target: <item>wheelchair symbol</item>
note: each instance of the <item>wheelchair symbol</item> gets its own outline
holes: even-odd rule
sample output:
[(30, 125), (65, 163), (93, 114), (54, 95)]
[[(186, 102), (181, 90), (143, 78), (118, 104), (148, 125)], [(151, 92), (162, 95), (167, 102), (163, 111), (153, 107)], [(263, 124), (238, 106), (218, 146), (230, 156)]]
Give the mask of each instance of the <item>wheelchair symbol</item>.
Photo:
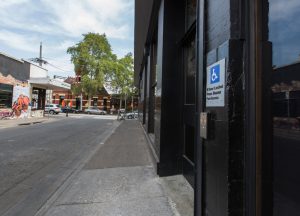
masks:
[(213, 84), (220, 82), (220, 65), (217, 65), (213, 67), (210, 69), (210, 83)]
[(211, 77), (211, 81), (214, 83), (218, 78), (218, 77), (215, 71), (215, 68), (213, 68), (213, 71)]

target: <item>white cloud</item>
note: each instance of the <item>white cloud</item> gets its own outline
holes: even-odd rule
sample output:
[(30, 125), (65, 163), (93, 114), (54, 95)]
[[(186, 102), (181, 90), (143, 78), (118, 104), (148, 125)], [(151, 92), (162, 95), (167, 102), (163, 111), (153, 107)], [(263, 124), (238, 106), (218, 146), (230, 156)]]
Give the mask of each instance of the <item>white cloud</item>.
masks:
[(127, 17), (121, 16), (126, 14), (130, 7), (133, 7), (133, 1), (115, 0), (94, 0), (78, 1), (75, 5), (73, 0), (56, 1), (50, 0), (41, 0), (42, 4), (48, 7), (48, 12), (52, 14), (51, 23), (59, 28), (61, 32), (65, 32), (69, 36), (78, 36), (84, 33), (93, 32), (106, 33), (108, 37), (117, 38), (124, 38), (129, 37), (129, 27), (126, 21)]
[(77, 37), (84, 33), (91, 32), (106, 33), (108, 37), (124, 39), (130, 37), (130, 30), (131, 26), (128, 23), (128, 17), (129, 15), (133, 16), (133, 12), (134, 0), (94, 0), (76, 1), (76, 3), (72, 0), (42, 0), (38, 1), (28, 0), (1, 0), (0, 4), (0, 8), (6, 8), (0, 12), (0, 27), (13, 28), (26, 31), (32, 31), (36, 33), (58, 35), (66, 35), (70, 37)]
[(60, 55), (48, 57), (45, 52), (44, 59), (50, 64), (43, 65), (44, 68), (48, 69), (49, 74), (50, 76), (57, 75), (64, 77), (70, 76), (74, 76), (75, 75), (74, 71), (74, 67), (72, 63), (70, 61), (70, 56), (66, 55), (62, 53)]
[(36, 45), (40, 43), (38, 41), (36, 38), (30, 37), (26, 37), (19, 34), (17, 34), (13, 32), (5, 30), (0, 30), (0, 41), (8, 46), (9, 46), (16, 49), (21, 50), (28, 52), (35, 52), (36, 50)]
[(58, 52), (62, 52), (66, 53), (67, 49), (68, 48), (76, 44), (75, 43), (75, 42), (71, 40), (63, 40), (61, 41), (49, 43), (43, 43), (43, 49), (48, 53), (51, 55), (52, 55)]
[(22, 4), (27, 2), (30, 0), (1, 0), (0, 9), (3, 9), (8, 7), (15, 6), (18, 4)]
[[(17, 58), (31, 58), (38, 56), (40, 42), (43, 41), (43, 56), (53, 58), (48, 60), (58, 67), (73, 73), (73, 66), (70, 62), (70, 57), (66, 52), (67, 48), (76, 44), (82, 39), (82, 34), (90, 32), (101, 33), (105, 33), (109, 40), (113, 39), (114, 44), (111, 43), (113, 50), (120, 58), (133, 49), (133, 28), (134, 0), (38, 0), (0, 0), (0, 47), (2, 46), (10, 53), (17, 53)], [(49, 72), (62, 73), (66, 73), (49, 66)], [(5, 47), (10, 47), (11, 52)]]

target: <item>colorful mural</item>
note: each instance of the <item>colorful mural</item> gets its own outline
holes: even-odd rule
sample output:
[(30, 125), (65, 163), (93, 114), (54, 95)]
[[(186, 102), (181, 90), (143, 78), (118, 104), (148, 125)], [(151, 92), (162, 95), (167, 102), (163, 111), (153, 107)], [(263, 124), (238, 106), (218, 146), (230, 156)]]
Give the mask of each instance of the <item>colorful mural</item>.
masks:
[(29, 87), (17, 86), (15, 86), (13, 92), (13, 100), (12, 109), (14, 113), (14, 114), (17, 118), (21, 118), (28, 117), (29, 115), (30, 102), (29, 95)]

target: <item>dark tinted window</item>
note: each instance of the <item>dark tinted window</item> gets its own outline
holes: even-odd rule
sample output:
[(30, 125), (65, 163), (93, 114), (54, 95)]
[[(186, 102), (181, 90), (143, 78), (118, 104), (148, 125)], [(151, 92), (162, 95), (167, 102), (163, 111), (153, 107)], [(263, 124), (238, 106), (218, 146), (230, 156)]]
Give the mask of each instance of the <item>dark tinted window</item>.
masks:
[(195, 102), (195, 96), (196, 68), (196, 53), (195, 49), (196, 47), (195, 42), (195, 38), (194, 38), (188, 42), (186, 47), (185, 48), (185, 103), (188, 104), (194, 104)]
[(300, 61), (300, 27), (300, 0), (269, 0), (270, 5), (269, 28), (270, 41), (272, 42), (273, 46), (273, 65), (277, 67), (294, 63)]
[(299, 167), (300, 161), (300, 60), (299, 56), (300, 52), (300, 0), (269, 0), (269, 39), (272, 43), (273, 53), (272, 93), (273, 103), (272, 107), (274, 135), (273, 139), (274, 179), (273, 185), (274, 189), (274, 215), (279, 216), (296, 215), (300, 215), (300, 189), (299, 185), (300, 179), (300, 171)]

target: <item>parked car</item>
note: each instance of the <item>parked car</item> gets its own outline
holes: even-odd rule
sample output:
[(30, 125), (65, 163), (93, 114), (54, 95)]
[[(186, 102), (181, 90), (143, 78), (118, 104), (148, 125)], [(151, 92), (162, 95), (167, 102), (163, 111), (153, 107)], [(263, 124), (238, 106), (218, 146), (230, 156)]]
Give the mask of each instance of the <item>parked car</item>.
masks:
[(90, 114), (107, 115), (106, 114), (108, 113), (104, 110), (101, 110), (96, 107), (90, 107), (87, 109), (85, 109), (85, 113)]
[(138, 117), (138, 111), (134, 111), (132, 112), (126, 113), (126, 118), (129, 119), (137, 119)]
[(44, 111), (49, 113), (50, 114), (58, 114), (58, 113), (62, 112), (62, 111), (59, 105), (57, 104), (46, 104), (45, 107)]
[(67, 113), (65, 112), (72, 113), (79, 113), (80, 111), (71, 107), (67, 106), (63, 107), (61, 109), (63, 113)]

